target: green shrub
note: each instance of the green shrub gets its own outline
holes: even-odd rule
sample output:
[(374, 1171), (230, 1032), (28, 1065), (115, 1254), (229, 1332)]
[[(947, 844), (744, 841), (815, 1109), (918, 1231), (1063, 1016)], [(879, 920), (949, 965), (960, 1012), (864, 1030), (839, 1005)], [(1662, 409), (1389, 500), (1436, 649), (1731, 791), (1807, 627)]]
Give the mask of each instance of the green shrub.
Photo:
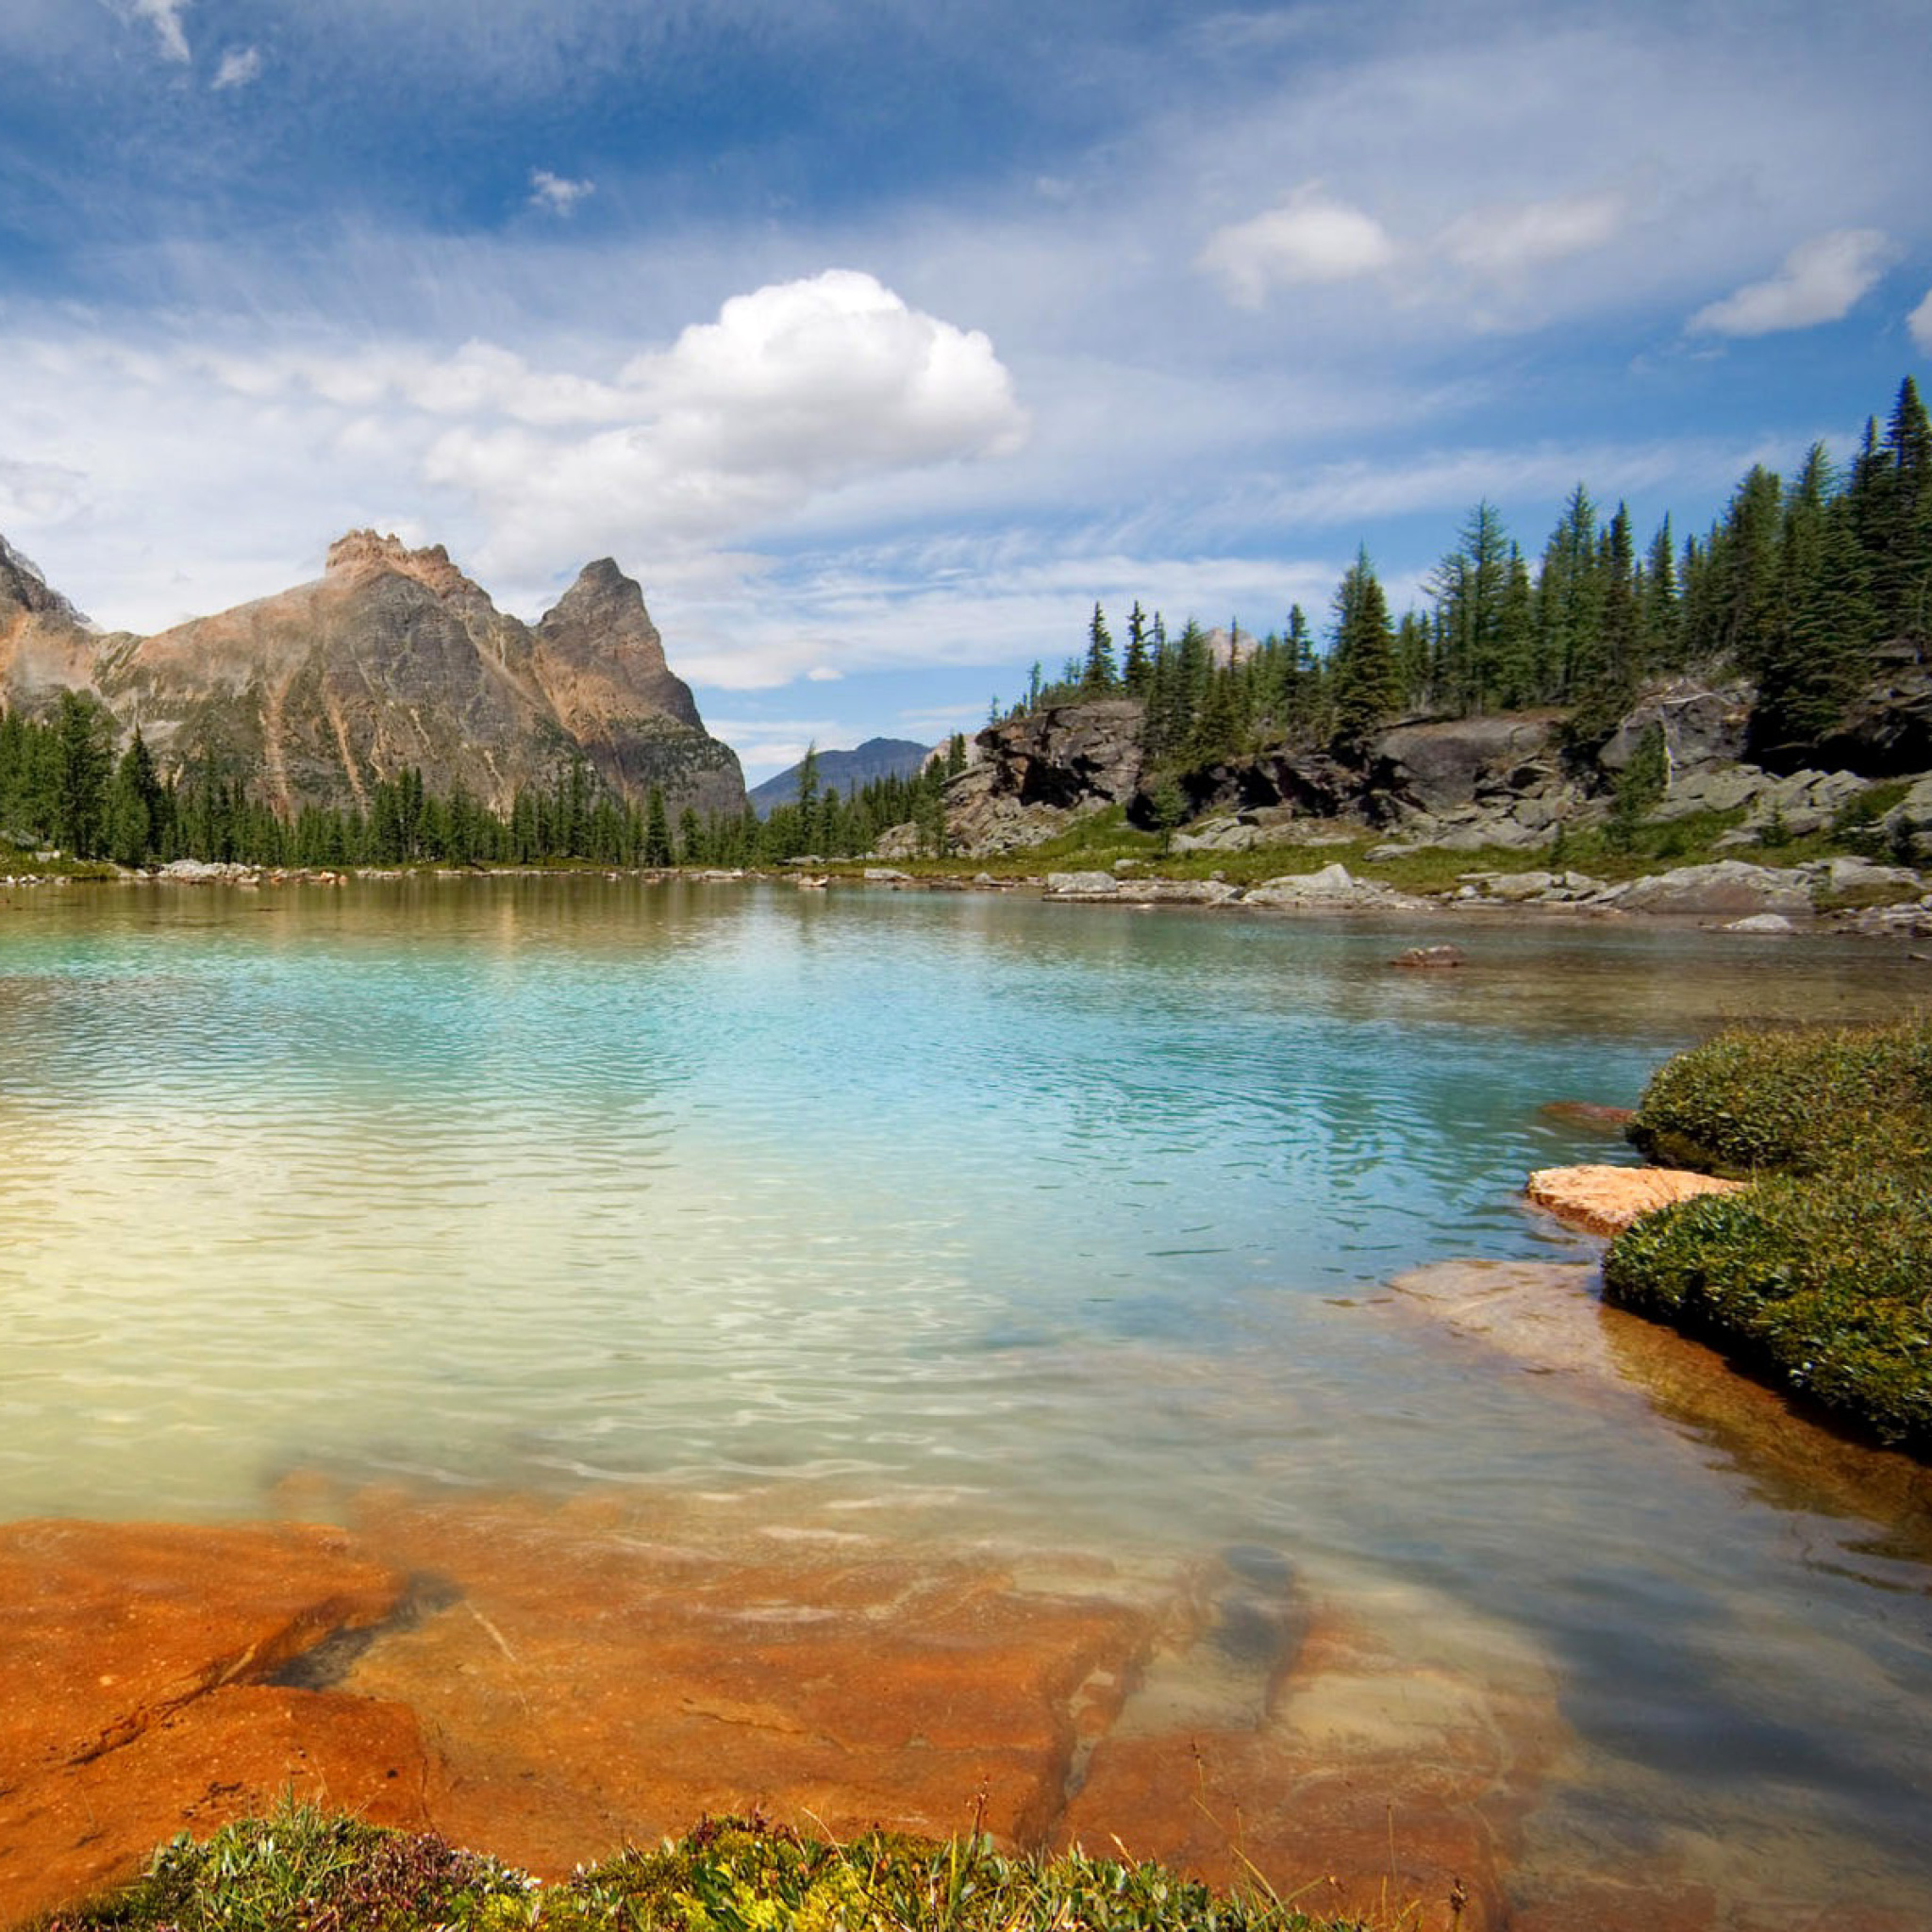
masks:
[(1932, 1447), (1932, 1206), (1922, 1179), (1877, 1173), (1795, 1178), (1771, 1175), (1740, 1193), (1702, 1196), (1639, 1221), (1614, 1241), (1604, 1262), (1607, 1300), (1669, 1321), (1892, 1442)]
[(1727, 1032), (1668, 1062), (1653, 1078), (1626, 1132), (1640, 1151), (1661, 1163), (1745, 1178), (1766, 1170), (1814, 1174), (1858, 1164), (1918, 1167), (1932, 1158), (1932, 1024), (1917, 1023), (1879, 1028), (1783, 1033)]
[(1649, 1158), (1757, 1181), (1746, 1192), (1702, 1197), (1641, 1220), (1613, 1242), (1604, 1263), (1606, 1298), (1692, 1331), (1891, 1441), (1932, 1448), (1932, 1023), (1791, 1035), (1726, 1033), (1668, 1063), (1652, 1080), (1627, 1134)]

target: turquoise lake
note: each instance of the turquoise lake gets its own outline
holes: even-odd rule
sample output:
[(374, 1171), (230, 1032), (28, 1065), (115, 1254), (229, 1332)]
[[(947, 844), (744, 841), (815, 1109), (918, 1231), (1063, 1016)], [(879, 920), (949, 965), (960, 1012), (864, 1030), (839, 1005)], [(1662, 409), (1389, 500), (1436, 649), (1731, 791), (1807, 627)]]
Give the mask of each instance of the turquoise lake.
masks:
[[(258, 1515), (292, 1471), (449, 1491), (669, 1485), (698, 1498), (756, 1486), (978, 1537), (1176, 1555), (1262, 1548), (1311, 1590), (1530, 1648), (1555, 1674), (1574, 1745), (1531, 1835), (1551, 1858), (1614, 1860), (1693, 1839), (1718, 1884), (1781, 1863), (1800, 1899), (1846, 1890), (1932, 1924), (1932, 1540), (1922, 1487), (1887, 1510), (1767, 1472), (1720, 1432), (1660, 1407), (1595, 1407), (1403, 1309), (1392, 1278), (1445, 1258), (1591, 1261), (1599, 1250), (1523, 1206), (1529, 1170), (1628, 1154), (1541, 1110), (1563, 1099), (1630, 1105), (1659, 1060), (1728, 1021), (1873, 1019), (1927, 1009), (1932, 968), (1882, 942), (1749, 940), (1658, 926), (1298, 920), (1044, 905), (1018, 895), (509, 878), (266, 889), (39, 889), (0, 906), (0, 1516), (207, 1518)], [(1402, 947), (1450, 936), (1469, 957), (1457, 972), (1391, 971)]]

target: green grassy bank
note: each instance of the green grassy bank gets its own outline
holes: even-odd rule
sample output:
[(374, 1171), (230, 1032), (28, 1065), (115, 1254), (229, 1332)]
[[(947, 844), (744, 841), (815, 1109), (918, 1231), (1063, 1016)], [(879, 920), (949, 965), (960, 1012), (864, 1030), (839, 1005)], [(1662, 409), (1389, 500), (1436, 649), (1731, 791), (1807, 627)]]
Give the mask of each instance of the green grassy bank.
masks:
[(1932, 1456), (1932, 1021), (1877, 1028), (1785, 1034), (1726, 1033), (1668, 1063), (1654, 1078), (1627, 1132), (1653, 1160), (1754, 1181), (1744, 1192), (1702, 1197), (1640, 1221), (1612, 1243), (1605, 1262), (1606, 1299), (1684, 1327), (1883, 1441)]
[(490, 1858), (453, 1848), (438, 1837), (386, 1830), (304, 1806), (228, 1825), (200, 1845), (184, 1836), (159, 1851), (141, 1880), (98, 1903), (40, 1922), (42, 1932), (508, 1932), (510, 1927), (569, 1932), (1324, 1932), (1324, 1925), (1266, 1893), (1221, 1893), (1154, 1865), (1115, 1863), (1071, 1853), (1049, 1858), (1006, 1857), (979, 1837), (939, 1842), (880, 1833), (835, 1845), (753, 1822), (708, 1820), (684, 1838), (650, 1851), (632, 1850), (549, 1887)]

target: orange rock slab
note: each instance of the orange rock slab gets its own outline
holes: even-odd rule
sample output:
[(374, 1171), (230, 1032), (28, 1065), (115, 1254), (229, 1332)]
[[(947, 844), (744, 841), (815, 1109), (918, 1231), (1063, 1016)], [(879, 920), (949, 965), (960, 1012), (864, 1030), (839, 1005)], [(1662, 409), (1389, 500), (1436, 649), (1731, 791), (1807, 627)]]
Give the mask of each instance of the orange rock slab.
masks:
[(1738, 1191), (1746, 1184), (1682, 1170), (1607, 1165), (1581, 1165), (1535, 1171), (1529, 1177), (1525, 1191), (1528, 1198), (1572, 1226), (1605, 1237), (1620, 1234), (1640, 1217), (1698, 1195)]
[(290, 1525), (218, 1527), (25, 1521), (0, 1527), (0, 1924), (15, 1922), (134, 1873), (153, 1847), (185, 1827), (199, 1832), (272, 1806), (284, 1791), (358, 1808), (384, 1822), (420, 1823), (425, 1766), (415, 1722), (408, 1711), (275, 1687), (264, 1680), (337, 1632), (378, 1624), (401, 1605), (406, 1586), (396, 1574), (353, 1556), (340, 1532)]
[(990, 1557), (888, 1548), (861, 1537), (820, 1541), (706, 1531), (672, 1511), (651, 1524), (601, 1504), (507, 1498), (458, 1512), (360, 1498), (358, 1525), (378, 1550), (396, 1547), (455, 1583), (459, 1600), (361, 1655), (340, 1682), (341, 1690), (415, 1709), (433, 1746), (429, 1806), (443, 1833), (545, 1875), (688, 1827), (700, 1814), (758, 1811), (806, 1830), (843, 1836), (874, 1824), (941, 1836), (969, 1828), (983, 1790), (985, 1827), (1014, 1845), (1040, 1843), (1062, 1807), (1069, 1769), (1082, 1737), (1104, 1725), (1157, 1627), (1158, 1611), (1098, 1570), (1090, 1589), (1027, 1588)]

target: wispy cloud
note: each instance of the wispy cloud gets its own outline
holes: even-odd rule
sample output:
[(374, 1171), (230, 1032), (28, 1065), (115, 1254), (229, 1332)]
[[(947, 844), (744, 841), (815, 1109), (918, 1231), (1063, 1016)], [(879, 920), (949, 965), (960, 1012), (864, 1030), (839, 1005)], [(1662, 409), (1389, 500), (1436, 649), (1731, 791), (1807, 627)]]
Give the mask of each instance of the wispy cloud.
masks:
[(1914, 341), (1921, 349), (1932, 354), (1932, 289), (1926, 294), (1907, 318), (1907, 325)]
[(1242, 308), (1259, 308), (1274, 288), (1348, 281), (1385, 268), (1395, 260), (1395, 246), (1378, 222), (1363, 211), (1325, 196), (1319, 183), (1307, 183), (1274, 209), (1215, 231), (1201, 251), (1195, 266), (1220, 278), (1230, 299)]
[(181, 17), (192, 4), (192, 0), (123, 0), (122, 11), (130, 19), (146, 22), (154, 29), (161, 55), (169, 60), (186, 64), (192, 58)]
[(544, 169), (533, 169), (530, 175), (531, 191), (528, 198), (530, 206), (562, 216), (571, 215), (580, 202), (595, 192), (595, 183), (589, 179), (570, 179)]
[(263, 71), (263, 59), (258, 48), (250, 46), (242, 48), (231, 48), (224, 54), (211, 85), (214, 92), (246, 87), (258, 79)]
[(1689, 323), (1690, 331), (1745, 338), (1809, 327), (1841, 319), (1877, 281), (1897, 252), (1880, 229), (1840, 229), (1803, 242), (1790, 252), (1776, 275), (1746, 286), (1699, 310)]
[(1617, 235), (1625, 219), (1625, 203), (1621, 193), (1602, 192), (1479, 208), (1455, 221), (1441, 235), (1439, 245), (1456, 262), (1482, 273), (1507, 274), (1604, 246)]

